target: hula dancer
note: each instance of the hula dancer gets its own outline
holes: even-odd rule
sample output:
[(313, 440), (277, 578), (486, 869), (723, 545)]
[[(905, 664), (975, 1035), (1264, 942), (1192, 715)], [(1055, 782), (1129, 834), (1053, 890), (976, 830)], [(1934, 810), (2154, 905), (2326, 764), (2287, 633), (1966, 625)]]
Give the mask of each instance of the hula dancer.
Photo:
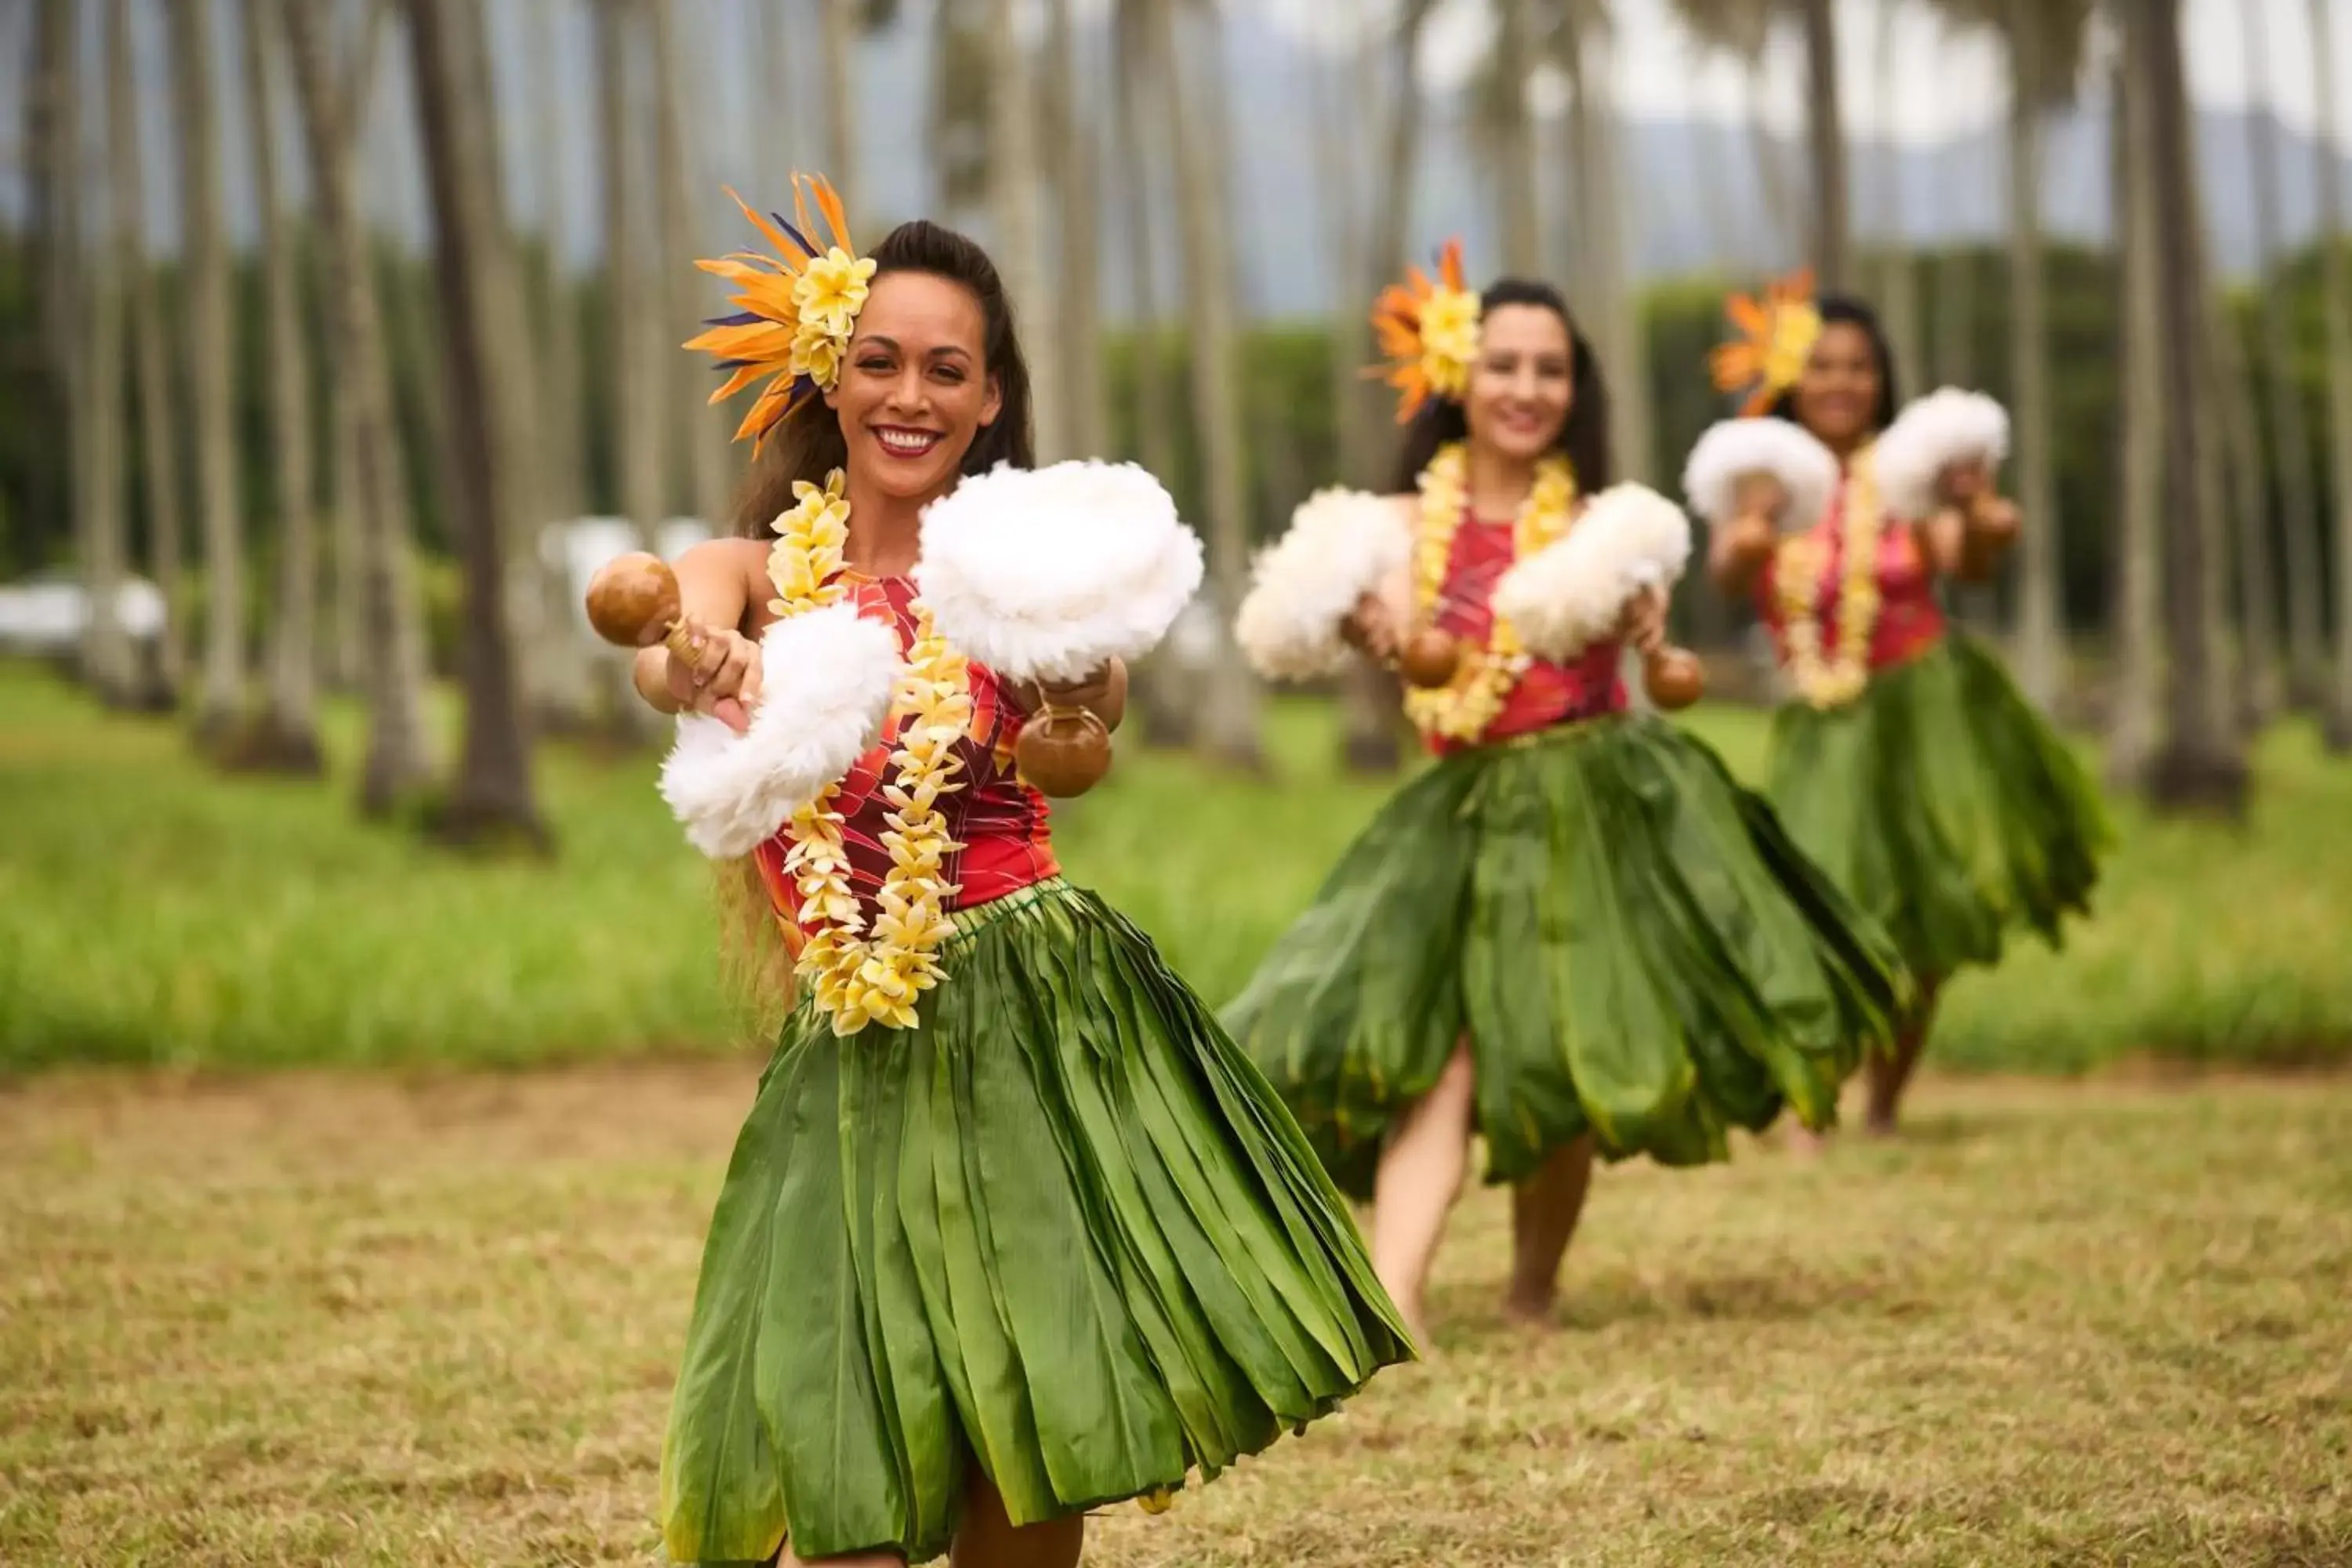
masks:
[(1900, 414), (1892, 353), (1872, 311), (1851, 299), (1813, 300), (1803, 275), (1728, 309), (1744, 337), (1717, 349), (1713, 368), (1721, 390), (1748, 392), (1747, 417), (1718, 423), (1694, 449), (1685, 479), (1694, 506), (1715, 523), (1710, 572), (1726, 593), (1755, 598), (1795, 696), (1775, 718), (1769, 793), (1793, 837), (1854, 900), (1886, 925), (1923, 987), (1923, 1005), (1893, 1053), (1869, 1061), (1867, 1128), (1888, 1134), (1922, 1049), (1937, 987), (1964, 966), (1997, 963), (2007, 931), (2024, 926), (2055, 945), (2063, 914), (2084, 911), (2111, 835), (2095, 784), (1980, 642), (1948, 626), (1936, 597), (1939, 581), (1989, 577), (2017, 534), (2020, 516), (1993, 482), (2008, 440), (2007, 415), (1988, 397), (1946, 389), (1917, 400)]
[(1151, 1506), (1324, 1414), (1410, 1348), (1336, 1192), (1265, 1081), (1134, 926), (1058, 876), (1041, 789), (1075, 795), (1101, 776), (1124, 700), (1123, 659), (1151, 647), (1201, 580), (1200, 547), (1156, 482), (1134, 468), (1070, 463), (1033, 474), (1028, 378), (999, 274), (971, 241), (924, 221), (904, 225), (859, 258), (828, 186), (811, 184), (829, 229), (752, 216), (777, 253), (701, 264), (733, 283), (741, 310), (692, 342), (734, 373), (715, 398), (768, 379), (740, 432), (757, 442), (741, 537), (697, 545), (670, 572), (644, 556), (615, 563), (591, 591), (599, 629), (638, 647), (637, 689), (656, 709), (683, 714), (662, 787), (695, 844), (715, 858), (754, 858), (803, 985), (718, 1197), (663, 1455), (661, 1519), (670, 1556), (698, 1563), (845, 1562), (1076, 1563), (1087, 1510), (1131, 1499)]
[(1628, 713), (1622, 651), (1641, 650), (1652, 697), (1672, 708), (1698, 695), (1695, 661), (1663, 644), (1663, 613), (1691, 542), (1681, 509), (1645, 489), (1609, 486), (1606, 393), (1600, 367), (1554, 289), (1507, 279), (1479, 295), (1463, 288), (1458, 248), (1447, 247), (1438, 275), (1385, 293), (1374, 316), (1402, 395), (1400, 495), (1318, 494), (1262, 563), (1237, 633), (1263, 673), (1290, 679), (1330, 671), (1357, 646), (1401, 663), (1410, 716), (1439, 759), (1381, 811), (1223, 1016), (1293, 1109), (1339, 1185), (1373, 1205), (1371, 1254), (1382, 1283), (1425, 1342), (1424, 1282), (1476, 1135), (1486, 1141), (1486, 1180), (1513, 1184), (1516, 1255), (1506, 1307), (1524, 1321), (1548, 1318), (1595, 1155), (1692, 1164), (1726, 1159), (1731, 1129), (1762, 1130), (1787, 1106), (1807, 1126), (1824, 1126), (1866, 1040), (1889, 1036), (1906, 988), (1893, 948), (1793, 847), (1763, 802), (1737, 786), (1712, 751), (1669, 721)]

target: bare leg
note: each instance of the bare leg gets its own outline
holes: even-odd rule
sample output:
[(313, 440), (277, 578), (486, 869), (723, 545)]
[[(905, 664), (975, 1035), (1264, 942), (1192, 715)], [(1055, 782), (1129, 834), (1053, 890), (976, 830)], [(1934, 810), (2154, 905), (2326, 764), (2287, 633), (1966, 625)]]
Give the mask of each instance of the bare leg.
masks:
[(964, 1518), (950, 1552), (950, 1568), (1076, 1568), (1084, 1543), (1085, 1520), (1083, 1514), (1026, 1526), (1013, 1526), (997, 1489), (975, 1471), (967, 1498)]
[(1919, 1061), (1934, 1013), (1937, 982), (1928, 981), (1922, 984), (1922, 1004), (1916, 1022), (1898, 1040), (1892, 1057), (1872, 1056), (1867, 1064), (1868, 1100), (1865, 1127), (1873, 1136), (1892, 1136), (1896, 1130), (1902, 1096)]
[(1449, 1210), (1463, 1186), (1473, 1123), (1475, 1079), (1467, 1041), (1459, 1044), (1428, 1094), (1406, 1113), (1382, 1154), (1376, 1175), (1370, 1251), (1375, 1272), (1398, 1308), (1417, 1345), (1425, 1351), (1429, 1346), (1423, 1296), (1429, 1272)]
[(1533, 1177), (1515, 1187), (1513, 1196), (1514, 1268), (1506, 1301), (1507, 1315), (1521, 1322), (1549, 1323), (1556, 1301), (1559, 1270), (1580, 1219), (1589, 1189), (1594, 1156), (1594, 1142), (1590, 1133), (1553, 1152)]

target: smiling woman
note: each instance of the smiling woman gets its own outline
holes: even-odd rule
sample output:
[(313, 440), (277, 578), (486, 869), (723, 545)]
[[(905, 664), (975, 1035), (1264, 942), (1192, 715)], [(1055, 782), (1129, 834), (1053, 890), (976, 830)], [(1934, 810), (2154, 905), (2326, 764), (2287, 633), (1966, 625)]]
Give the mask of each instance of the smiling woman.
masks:
[[(1098, 777), (1125, 692), (1119, 658), (1099, 650), (1147, 648), (1198, 584), (1199, 546), (1140, 470), (1074, 465), (1034, 475), (1028, 378), (1004, 289), (986, 254), (967, 238), (926, 221), (896, 228), (867, 258), (850, 250), (835, 205), (816, 186), (835, 243), (814, 245), (807, 216), (761, 225), (782, 258), (705, 263), (737, 285), (742, 311), (696, 340), (731, 373), (722, 395), (769, 378), (740, 431), (759, 442), (738, 536), (697, 546), (675, 563), (675, 603), (639, 657), (638, 689), (656, 708), (684, 712), (672, 757), (682, 785), (698, 751), (740, 756), (719, 721), (821, 784), (746, 838), (763, 921), (782, 934), (803, 993), (736, 1146), (705, 1252), (663, 1459), (662, 1515), (672, 1556), (686, 1563), (922, 1562), (953, 1547), (958, 1563), (1047, 1568), (1076, 1560), (1086, 1510), (1125, 1500), (1160, 1500), (1328, 1412), (1381, 1368), (1411, 1354), (1340, 1200), (1265, 1082), (1150, 942), (1057, 871), (1045, 801), (1023, 767), (1066, 721), (1099, 745), (1065, 745), (1035, 779), (1074, 792)], [(1053, 554), (1052, 583), (1024, 592), (992, 552)]]

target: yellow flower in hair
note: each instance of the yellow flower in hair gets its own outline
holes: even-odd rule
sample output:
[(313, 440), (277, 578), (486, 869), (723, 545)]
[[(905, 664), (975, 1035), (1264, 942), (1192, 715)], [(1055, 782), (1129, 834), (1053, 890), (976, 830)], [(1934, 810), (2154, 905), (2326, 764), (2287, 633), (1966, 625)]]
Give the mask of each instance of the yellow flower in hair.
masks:
[(815, 326), (804, 325), (796, 333), (791, 347), (789, 367), (794, 375), (805, 375), (822, 390), (829, 391), (837, 384), (844, 343)]
[(1740, 335), (1713, 350), (1710, 359), (1715, 384), (1720, 392), (1748, 391), (1741, 413), (1750, 417), (1766, 412), (1776, 398), (1798, 384), (1822, 328), (1810, 269), (1801, 269), (1788, 279), (1769, 286), (1763, 300), (1738, 294), (1727, 300), (1726, 313)]
[(1473, 293), (1440, 290), (1423, 305), (1421, 315), (1422, 366), (1430, 388), (1438, 395), (1458, 399), (1466, 395), (1471, 367), (1478, 351), (1481, 313), (1480, 297)]
[(805, 333), (814, 328), (833, 339), (846, 340), (856, 316), (867, 300), (869, 281), (878, 267), (873, 258), (856, 258), (836, 247), (807, 263), (793, 285), (793, 300), (799, 310), (802, 331)]

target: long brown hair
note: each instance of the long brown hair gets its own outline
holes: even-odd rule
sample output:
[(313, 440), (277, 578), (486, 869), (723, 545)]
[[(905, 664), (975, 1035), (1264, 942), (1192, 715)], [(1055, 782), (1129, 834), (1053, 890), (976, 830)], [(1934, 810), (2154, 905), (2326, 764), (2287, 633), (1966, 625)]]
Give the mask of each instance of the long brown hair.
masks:
[[(920, 272), (961, 284), (978, 300), (984, 320), (983, 372), (997, 384), (1000, 408), (995, 420), (977, 432), (959, 466), (961, 475), (982, 474), (1003, 461), (1025, 469), (1035, 463), (1030, 380), (1009, 295), (987, 252), (967, 236), (919, 218), (896, 227), (869, 254), (877, 261), (877, 278), (895, 272)], [(846, 443), (836, 414), (822, 398), (811, 397), (779, 424), (739, 487), (730, 528), (737, 537), (766, 538), (772, 520), (791, 504), (794, 481), (818, 482), (846, 461)], [(771, 1009), (793, 997), (793, 969), (755, 855), (720, 868), (720, 917), (730, 977), (762, 1029), (772, 1026)]]

